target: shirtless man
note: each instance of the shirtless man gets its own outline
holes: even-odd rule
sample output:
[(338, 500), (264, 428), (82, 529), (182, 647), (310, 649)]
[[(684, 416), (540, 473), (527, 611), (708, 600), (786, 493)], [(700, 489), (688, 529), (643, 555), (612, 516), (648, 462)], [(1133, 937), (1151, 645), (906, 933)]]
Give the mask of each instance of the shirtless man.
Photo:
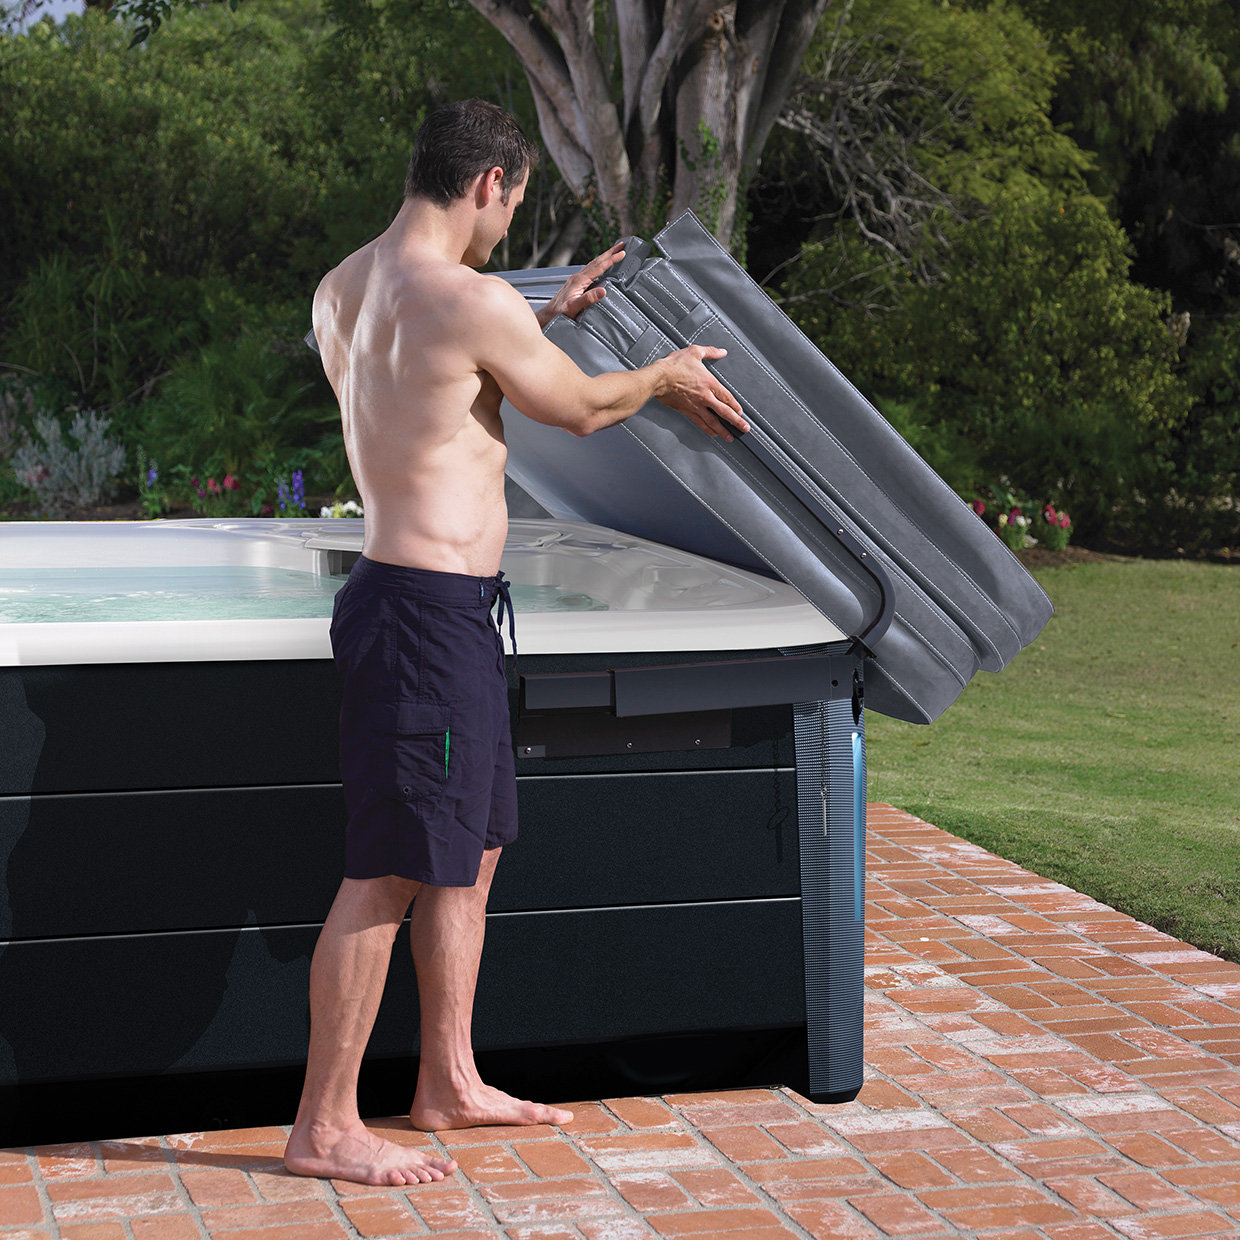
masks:
[(357, 1071), (380, 1004), (394, 939), (408, 908), (421, 1014), (421, 1063), (410, 1117), (415, 1128), (428, 1131), (486, 1124), (568, 1123), (571, 1112), (515, 1099), (482, 1083), (472, 1057), (471, 1018), (490, 885), (502, 845), (516, 836), (516, 797), (503, 648), (490, 608), (507, 589), (498, 571), (507, 529), (501, 396), (530, 418), (581, 435), (618, 423), (655, 397), (715, 436), (749, 429), (735, 400), (702, 364), (724, 351), (690, 347), (640, 370), (588, 377), (539, 331), (557, 312), (574, 316), (604, 294), (589, 284), (624, 256), (618, 245), (586, 266), (537, 317), (507, 282), (472, 270), (486, 263), (520, 205), (536, 149), (502, 109), (473, 99), (432, 113), (417, 135), (402, 207), (389, 228), (327, 275), (315, 295), (313, 319), (325, 369), (340, 403), (347, 454), (367, 512), (363, 554), (337, 597), (332, 625), (333, 652), (342, 675), (341, 766), (349, 818), (344, 879), (316, 947), (310, 975), (311, 1034), (306, 1082), (284, 1161), (291, 1172), (382, 1185), (426, 1183), (453, 1173), (455, 1162), (384, 1141), (363, 1126), (356, 1104)]

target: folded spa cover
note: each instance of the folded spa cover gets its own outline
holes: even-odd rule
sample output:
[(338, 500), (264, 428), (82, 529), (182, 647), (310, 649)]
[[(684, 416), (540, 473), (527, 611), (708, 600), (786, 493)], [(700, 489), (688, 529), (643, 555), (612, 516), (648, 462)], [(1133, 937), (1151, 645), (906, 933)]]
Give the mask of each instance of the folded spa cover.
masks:
[[(637, 238), (628, 242), (627, 257), (603, 278), (608, 295), (574, 320), (558, 317), (546, 334), (589, 373), (640, 366), (689, 343), (724, 347), (729, 356), (709, 365), (740, 401), (753, 430), (729, 443), (706, 436), (685, 418), (654, 401), (622, 425), (579, 439), (507, 411), (508, 475), (553, 515), (596, 523), (726, 561), (773, 571), (872, 653), (865, 666), (865, 706), (901, 719), (929, 723), (949, 707), (978, 668), (997, 672), (1040, 632), (1053, 611), (1048, 598), (1010, 552), (733, 260), (688, 211), (656, 236), (662, 258)], [(533, 303), (549, 298), (569, 272), (565, 269), (504, 273)]]

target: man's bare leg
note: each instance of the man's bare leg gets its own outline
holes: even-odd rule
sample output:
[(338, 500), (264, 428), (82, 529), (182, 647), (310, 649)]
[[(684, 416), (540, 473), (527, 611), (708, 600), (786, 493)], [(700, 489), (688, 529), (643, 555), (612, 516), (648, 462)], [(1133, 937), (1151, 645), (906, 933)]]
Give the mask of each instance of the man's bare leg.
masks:
[(421, 1017), (421, 1055), (417, 1088), (410, 1115), (414, 1127), (428, 1131), (483, 1125), (563, 1124), (572, 1121), (572, 1112), (516, 1099), (483, 1083), (474, 1064), (471, 1036), (472, 1009), (485, 929), (486, 904), (500, 849), (485, 851), (476, 885), (470, 888), (421, 886), (411, 917), (411, 945), (417, 974)]
[(343, 881), (315, 949), (310, 976), (311, 1036), (306, 1078), (298, 1114), (283, 1157), (287, 1168), (295, 1174), (336, 1178), (374, 1185), (402, 1185), (440, 1180), (455, 1170), (456, 1163), (385, 1141), (365, 1128), (358, 1113), (356, 1090), (361, 1061), (380, 1003), (395, 935), (419, 884), (390, 875), (384, 878)]

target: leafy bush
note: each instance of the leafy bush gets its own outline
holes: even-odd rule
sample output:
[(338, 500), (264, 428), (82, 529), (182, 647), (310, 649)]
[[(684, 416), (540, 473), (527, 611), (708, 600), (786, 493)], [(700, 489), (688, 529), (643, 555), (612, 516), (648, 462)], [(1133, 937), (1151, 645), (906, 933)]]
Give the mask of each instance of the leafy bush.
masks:
[(893, 296), (894, 311), (869, 317), (835, 310), (820, 300), (796, 306), (805, 329), (862, 385), (898, 401), (915, 402), (924, 432), (963, 440), (975, 448), (978, 465), (991, 477), (1007, 475), (1016, 489), (1070, 507), (1087, 542), (1112, 533), (1120, 510), (1130, 508), (1150, 445), (1187, 417), (1191, 395), (1176, 374), (1177, 348), (1164, 323), (1169, 298), (1128, 280), (1131, 247), (1100, 202), (1086, 196), (1063, 204), (1008, 200), (987, 217), (962, 223), (947, 234), (941, 281), (921, 285), (905, 274)]
[(1196, 552), (1224, 547), (1240, 548), (1240, 320), (1232, 318), (1190, 332), (1184, 369), (1184, 381), (1193, 403), (1147, 443), (1138, 480), (1138, 501), (1122, 516), (1121, 537), (1132, 547)]
[(325, 383), (313, 377), (314, 356), (299, 343), (286, 345), (249, 329), (230, 341), (216, 342), (174, 362), (156, 397), (143, 406), (144, 440), (159, 459), (194, 465), (218, 474), (240, 474), (258, 459), (297, 448), (331, 449), (340, 439), (338, 410), (323, 402)]
[(61, 516), (69, 509), (91, 507), (110, 494), (126, 460), (124, 446), (109, 434), (110, 421), (96, 412), (79, 410), (75, 412), (69, 431), (73, 444), (66, 441), (60, 421), (45, 411), (35, 415), (35, 436), (16, 450), (11, 465), (19, 482), (34, 492), (44, 515)]

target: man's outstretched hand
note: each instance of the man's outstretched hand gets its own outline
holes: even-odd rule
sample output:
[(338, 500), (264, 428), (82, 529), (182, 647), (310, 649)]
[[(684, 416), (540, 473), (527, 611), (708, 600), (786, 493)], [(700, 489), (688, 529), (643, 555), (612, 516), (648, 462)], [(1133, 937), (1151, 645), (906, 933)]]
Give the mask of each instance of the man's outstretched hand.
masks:
[(594, 259), (566, 282), (551, 301), (535, 313), (543, 329), (560, 313), (575, 319), (580, 312), (606, 296), (603, 288), (589, 288), (592, 283), (625, 257), (623, 242), (617, 242), (608, 250)]
[(670, 408), (684, 414), (707, 434), (731, 442), (734, 437), (729, 427), (746, 433), (750, 428), (736, 399), (703, 364), (707, 360), (717, 360), (727, 355), (725, 349), (695, 345), (673, 352), (651, 366), (660, 370), (656, 392), (657, 399)]
[[(684, 414), (708, 435), (733, 441), (732, 429), (745, 433), (750, 429), (737, 400), (702, 363), (727, 356), (724, 349), (694, 345), (672, 353), (651, 365), (650, 370), (657, 371), (656, 398), (670, 408)], [(551, 301), (536, 313), (540, 326), (544, 328), (560, 313), (573, 318), (605, 296), (604, 288), (590, 286), (625, 257), (623, 242), (617, 242), (566, 282)]]

